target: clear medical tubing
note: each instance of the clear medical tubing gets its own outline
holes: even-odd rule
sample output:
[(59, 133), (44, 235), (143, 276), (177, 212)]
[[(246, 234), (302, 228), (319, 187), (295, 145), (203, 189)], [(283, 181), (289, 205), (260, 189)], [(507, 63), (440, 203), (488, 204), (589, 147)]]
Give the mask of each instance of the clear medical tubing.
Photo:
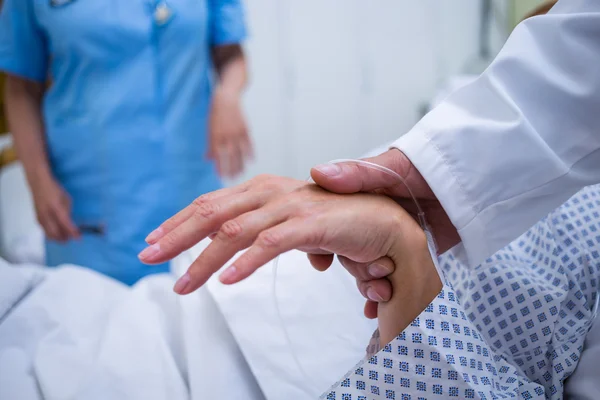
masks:
[[(388, 175), (396, 180), (398, 185), (404, 185), (409, 195), (412, 199), (417, 209), (417, 218), (419, 223), (426, 233), (431, 246), (435, 249), (435, 244), (433, 241), (433, 235), (431, 235), (426, 222), (425, 215), (416, 198), (409, 187), (401, 176), (395, 172), (383, 166), (362, 160), (344, 159), (329, 161), (329, 164), (355, 164), (369, 169), (376, 170)], [(273, 277), (272, 290), (277, 316), (280, 324), (287, 344), (291, 351), (294, 362), (301, 373), (304, 376), (305, 382), (311, 382), (312, 386), (316, 388), (316, 384), (311, 380), (310, 375), (306, 373), (299, 360), (295, 350), (285, 323), (283, 319), (279, 303), (277, 299), (277, 273), (279, 261), (279, 256), (273, 262)], [(313, 182), (309, 177), (308, 182)], [(442, 271), (437, 272), (441, 274)]]

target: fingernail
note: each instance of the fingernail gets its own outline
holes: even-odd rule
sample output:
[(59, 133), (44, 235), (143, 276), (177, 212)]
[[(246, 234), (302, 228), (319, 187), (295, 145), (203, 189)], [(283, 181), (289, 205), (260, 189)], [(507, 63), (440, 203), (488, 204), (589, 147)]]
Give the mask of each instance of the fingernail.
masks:
[(339, 175), (341, 172), (341, 167), (335, 164), (323, 164), (315, 167), (316, 170), (327, 176), (333, 177)]
[(145, 241), (150, 244), (158, 239), (163, 235), (163, 230), (161, 226), (153, 231), (146, 237)]
[(158, 243), (150, 246), (143, 250), (138, 256), (140, 259), (151, 260), (157, 256), (160, 252), (160, 247)]
[(370, 300), (376, 302), (382, 302), (383, 300), (383, 298), (372, 288), (368, 288), (367, 291), (367, 296), (369, 299)]
[(236, 267), (235, 266), (231, 266), (225, 270), (220, 276), (219, 278), (221, 282), (225, 284), (232, 283), (236, 277), (238, 272)]
[(382, 278), (388, 276), (391, 272), (390, 270), (383, 266), (379, 264), (372, 264), (367, 267), (367, 270), (370, 276), (374, 278)]
[(175, 285), (173, 289), (176, 293), (180, 294), (184, 294), (186, 289), (187, 289), (191, 281), (191, 277), (190, 277), (189, 273), (186, 272), (184, 275), (179, 278)]

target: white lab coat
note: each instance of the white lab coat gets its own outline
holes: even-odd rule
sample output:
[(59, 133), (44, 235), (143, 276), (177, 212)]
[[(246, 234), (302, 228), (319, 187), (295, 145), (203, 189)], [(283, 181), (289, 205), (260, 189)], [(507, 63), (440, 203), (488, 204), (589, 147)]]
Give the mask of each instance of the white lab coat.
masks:
[(451, 95), (433, 110), (409, 132), (392, 145), (407, 155), (429, 184), (457, 228), (463, 243), (456, 253), (473, 267), (506, 245), (585, 186), (600, 182), (600, 0), (560, 0), (548, 15), (531, 18), (517, 27), (496, 59), (478, 79)]

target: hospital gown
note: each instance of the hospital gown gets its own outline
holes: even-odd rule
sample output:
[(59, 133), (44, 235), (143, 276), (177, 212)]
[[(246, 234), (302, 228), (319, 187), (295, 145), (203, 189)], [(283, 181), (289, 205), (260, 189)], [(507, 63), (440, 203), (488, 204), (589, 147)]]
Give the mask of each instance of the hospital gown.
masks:
[(536, 399), (562, 399), (564, 381), (573, 373), (581, 355), (586, 334), (593, 323), (598, 297), (598, 280), (600, 276), (600, 186), (586, 187), (508, 246), (474, 269), (465, 268), (451, 253), (440, 257), (439, 261), (445, 276), (443, 290), (401, 334), (370, 358), (364, 360), (320, 398), (334, 400), (401, 399), (488, 399), (511, 398)]

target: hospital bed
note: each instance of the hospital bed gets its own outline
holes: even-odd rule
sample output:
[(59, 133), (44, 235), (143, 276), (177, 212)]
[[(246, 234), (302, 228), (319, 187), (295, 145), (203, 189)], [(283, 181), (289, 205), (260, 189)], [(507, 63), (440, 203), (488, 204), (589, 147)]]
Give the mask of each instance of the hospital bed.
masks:
[[(364, 355), (364, 337), (354, 322), (360, 319), (362, 300), (354, 291), (345, 290), (346, 298), (340, 297), (338, 305), (331, 303), (332, 290), (344, 286), (333, 273), (325, 278), (307, 268), (302, 273), (287, 260), (279, 286), (282, 315), (293, 341), (295, 353), (291, 351), (284, 337), (272, 303), (270, 269), (266, 268), (242, 285), (227, 289), (215, 282), (187, 297), (181, 298), (172, 294), (173, 277), (166, 275), (148, 277), (130, 288), (83, 268), (66, 266), (50, 270), (24, 264), (12, 266), (0, 259), (0, 399), (40, 400), (45, 399), (194, 399), (255, 400), (288, 398), (301, 400), (315, 398)], [(199, 247), (179, 259), (176, 268), (184, 269)], [(300, 354), (301, 367), (310, 374), (309, 381), (298, 369), (293, 354)], [(319, 294), (316, 299), (301, 294), (308, 284)], [(373, 326), (363, 326), (362, 333), (369, 335)], [(294, 257), (305, 257), (296, 252)]]
[[(17, 398), (26, 400), (57, 399), (180, 399), (201, 400), (210, 398), (260, 400), (285, 398), (302, 400), (316, 398), (364, 356), (368, 338), (376, 325), (362, 316), (363, 299), (357, 292), (353, 279), (337, 264), (326, 273), (319, 273), (308, 267), (304, 254), (293, 251), (281, 257), (276, 286), (272, 267), (267, 265), (241, 284), (225, 287), (214, 278), (202, 289), (186, 297), (174, 297), (171, 290), (175, 277), (181, 275), (208, 243), (204, 241), (172, 262), (173, 275), (150, 276), (130, 288), (79, 266), (64, 266), (57, 269), (40, 268), (43, 258), (42, 233), (36, 222), (21, 166), (13, 159), (0, 169), (0, 221), (3, 252), (12, 262), (0, 258), (0, 400)], [(581, 395), (573, 399), (593, 399), (597, 393), (588, 391), (585, 382), (598, 371), (596, 363), (600, 340), (600, 329), (596, 328), (586, 344), (592, 352), (584, 351), (580, 366), (568, 382), (575, 382)], [(21, 199), (15, 212), (15, 196)], [(280, 315), (275, 306), (275, 301), (279, 303)], [(9, 142), (4, 137), (4, 149)]]
[[(11, 265), (0, 259), (0, 399), (157, 399), (235, 399), (256, 400), (288, 398), (301, 400), (315, 398), (364, 355), (365, 339), (373, 330), (373, 322), (362, 318), (362, 300), (356, 292), (353, 281), (338, 268), (324, 276), (306, 267), (303, 254), (294, 252), (282, 259), (280, 279), (277, 286), (283, 319), (293, 343), (292, 350), (284, 337), (280, 320), (275, 312), (272, 293), (272, 270), (266, 267), (240, 285), (225, 288), (214, 279), (205, 287), (187, 297), (176, 297), (171, 290), (175, 278), (167, 274), (147, 277), (131, 288), (78, 266), (65, 266), (55, 269), (42, 269), (28, 264)], [(203, 242), (174, 261), (174, 268), (179, 274), (208, 242)], [(294, 358), (299, 355), (300, 366), (309, 376), (304, 376)]]

